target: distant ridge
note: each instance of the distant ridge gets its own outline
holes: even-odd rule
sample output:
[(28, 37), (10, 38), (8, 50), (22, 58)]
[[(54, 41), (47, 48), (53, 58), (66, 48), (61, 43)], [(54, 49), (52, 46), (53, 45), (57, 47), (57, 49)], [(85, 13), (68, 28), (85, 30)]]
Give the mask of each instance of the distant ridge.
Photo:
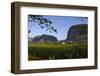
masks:
[(57, 38), (53, 36), (44, 34), (42, 35), (41, 35), (34, 37), (32, 41), (35, 42), (57, 42)]

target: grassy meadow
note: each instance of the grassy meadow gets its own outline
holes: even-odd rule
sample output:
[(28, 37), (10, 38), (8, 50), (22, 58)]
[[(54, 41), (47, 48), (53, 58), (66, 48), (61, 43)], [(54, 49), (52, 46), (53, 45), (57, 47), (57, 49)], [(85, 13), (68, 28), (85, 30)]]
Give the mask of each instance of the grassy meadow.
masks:
[(60, 42), (56, 43), (57, 42), (53, 43), (37, 43), (29, 42), (28, 49), (28, 59), (29, 61), (34, 60), (47, 60), (62, 59), (70, 59), (83, 58), (87, 58), (88, 54), (87, 56), (88, 53), (87, 48), (88, 50), (87, 45), (86, 43), (82, 43), (68, 42), (64, 43), (64, 44)]

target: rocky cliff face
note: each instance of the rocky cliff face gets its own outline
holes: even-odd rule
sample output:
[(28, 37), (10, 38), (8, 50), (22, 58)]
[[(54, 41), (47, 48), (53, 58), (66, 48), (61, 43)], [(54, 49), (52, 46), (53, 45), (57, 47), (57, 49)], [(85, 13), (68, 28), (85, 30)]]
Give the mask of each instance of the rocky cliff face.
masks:
[(86, 42), (87, 40), (88, 28), (87, 24), (77, 24), (79, 25), (75, 25), (71, 27), (70, 28), (68, 32), (66, 41), (71, 42)]
[(32, 41), (35, 42), (56, 42), (57, 40), (57, 38), (53, 36), (49, 35), (46, 35), (45, 34), (38, 36), (34, 37)]

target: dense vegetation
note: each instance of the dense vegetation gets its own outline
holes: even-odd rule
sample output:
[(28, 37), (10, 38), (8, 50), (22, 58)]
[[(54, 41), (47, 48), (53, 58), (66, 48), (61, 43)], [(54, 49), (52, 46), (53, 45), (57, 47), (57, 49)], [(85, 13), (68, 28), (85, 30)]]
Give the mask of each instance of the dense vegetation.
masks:
[(28, 50), (29, 50), (28, 55), (28, 60), (46, 60), (50, 59), (48, 60), (59, 59), (68, 59), (83, 58), (87, 58), (87, 53), (88, 55), (87, 51), (87, 47), (86, 43), (74, 43), (76, 42), (72, 43), (74, 42), (69, 42), (62, 44), (61, 42), (57, 43), (49, 43), (51, 42), (47, 43), (31, 43), (33, 42), (29, 43)]

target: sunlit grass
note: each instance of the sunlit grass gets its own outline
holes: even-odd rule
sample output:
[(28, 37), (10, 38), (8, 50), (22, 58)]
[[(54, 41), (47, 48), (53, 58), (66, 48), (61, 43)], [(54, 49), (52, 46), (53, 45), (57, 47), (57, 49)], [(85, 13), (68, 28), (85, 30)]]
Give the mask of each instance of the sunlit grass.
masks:
[(82, 44), (83, 43), (79, 44), (81, 43), (64, 43), (66, 44), (58, 43), (29, 43), (29, 48), (28, 46), (29, 52), (29, 60), (46, 60), (50, 59), (48, 60), (55, 59), (66, 59), (81, 58), (87, 58), (87, 47), (86, 43)]

